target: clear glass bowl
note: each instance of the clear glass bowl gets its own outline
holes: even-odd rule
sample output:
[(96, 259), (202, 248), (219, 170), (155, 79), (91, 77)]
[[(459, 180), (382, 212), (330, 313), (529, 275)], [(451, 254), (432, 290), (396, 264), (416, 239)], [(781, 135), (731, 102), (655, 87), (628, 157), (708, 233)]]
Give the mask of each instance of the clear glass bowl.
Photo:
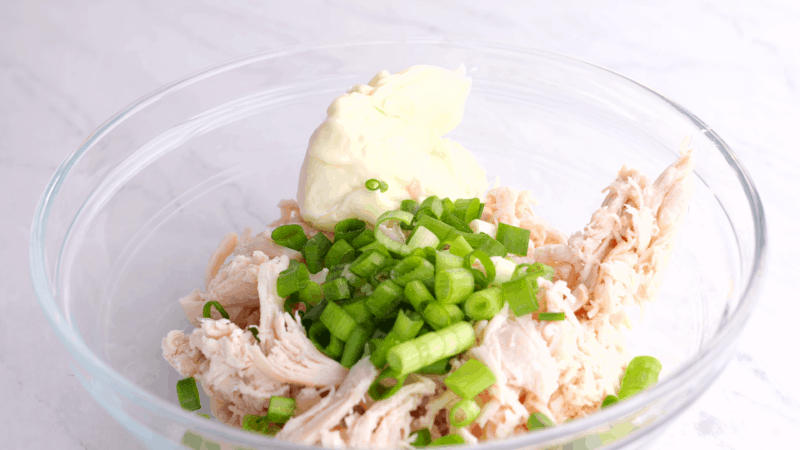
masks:
[(536, 433), (480, 445), (484, 448), (641, 448), (711, 385), (733, 353), (734, 343), (751, 312), (762, 275), (766, 228), (760, 199), (746, 171), (723, 141), (705, 124), (671, 100), (635, 82), (599, 67), (545, 51), (450, 39), (413, 40), (304, 46), (260, 54), (211, 68), (149, 94), (107, 121), (64, 161), (46, 188), (34, 217), (30, 247), (32, 278), (42, 309), (74, 361), (74, 371), (91, 395), (146, 444), (156, 449), (195, 446), (203, 439), (223, 444), (223, 448), (296, 448), (300, 446), (247, 433), (181, 410), (174, 387), (180, 376), (162, 359), (160, 343), (169, 330), (190, 328), (176, 300), (202, 285), (205, 263), (225, 233), (249, 226), (258, 231), (278, 216), (277, 201), (295, 197), (298, 173), (310, 134), (322, 120), (332, 99), (352, 85), (368, 81), (380, 69), (395, 71), (420, 63), (454, 68), (463, 62), (474, 82), (464, 121), (450, 136), (472, 151), (493, 180), (498, 175), (502, 184), (532, 191), (541, 203), (536, 212), (569, 234), (582, 228), (603, 199), (602, 190), (624, 163), (640, 169), (654, 178), (676, 157), (680, 142), (688, 135), (697, 153), (696, 189), (658, 300), (647, 308), (641, 323), (630, 339), (632, 354), (654, 354), (665, 364), (660, 384), (643, 394), (591, 416)]

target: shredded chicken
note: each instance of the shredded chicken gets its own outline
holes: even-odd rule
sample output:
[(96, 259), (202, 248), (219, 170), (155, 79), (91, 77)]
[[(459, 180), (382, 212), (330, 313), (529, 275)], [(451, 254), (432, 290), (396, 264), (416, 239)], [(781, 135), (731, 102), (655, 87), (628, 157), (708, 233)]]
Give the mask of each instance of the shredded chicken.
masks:
[(565, 244), (567, 239), (564, 234), (536, 215), (533, 211), (535, 201), (529, 191), (518, 192), (509, 187), (501, 187), (490, 190), (487, 195), (482, 220), (495, 224), (503, 223), (523, 228), (531, 231), (528, 254), (532, 257), (535, 248), (545, 245)]

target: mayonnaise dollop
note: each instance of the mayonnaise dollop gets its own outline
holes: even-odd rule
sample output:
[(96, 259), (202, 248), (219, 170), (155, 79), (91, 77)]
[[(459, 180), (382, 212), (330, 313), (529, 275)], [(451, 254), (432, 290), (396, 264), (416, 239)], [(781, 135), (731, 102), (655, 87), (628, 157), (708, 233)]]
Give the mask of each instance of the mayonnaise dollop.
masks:
[[(311, 136), (301, 171), (297, 195), (302, 217), (318, 229), (331, 230), (338, 221), (351, 217), (357, 217), (371, 224), (385, 211), (399, 208), (401, 201), (417, 194), (422, 198), (432, 195), (454, 199), (482, 197), (488, 185), (485, 173), (470, 152), (457, 143), (440, 137), (460, 123), (471, 84), (463, 66), (454, 71), (432, 66), (419, 65), (394, 74), (382, 70), (366, 85), (356, 85), (329, 106), (326, 119)], [(365, 181), (375, 178), (389, 184), (386, 192), (367, 190)]]

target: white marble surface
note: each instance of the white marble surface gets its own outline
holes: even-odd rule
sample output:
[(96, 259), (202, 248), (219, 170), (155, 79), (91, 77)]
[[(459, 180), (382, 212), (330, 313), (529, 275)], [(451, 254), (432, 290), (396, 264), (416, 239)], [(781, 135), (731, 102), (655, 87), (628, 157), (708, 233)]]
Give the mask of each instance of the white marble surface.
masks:
[(285, 2), (187, 0), (110, 2), (38, 0), (0, 2), (0, 250), (0, 303), (0, 425), (4, 448), (131, 449), (143, 447), (92, 400), (71, 374), (68, 359), (40, 311), (29, 280), (27, 250), (31, 219), (37, 199), (56, 167), (97, 125), (138, 97), (170, 81), (204, 67), (239, 56), (296, 43), (340, 39), (432, 35), (461, 35), (543, 48), (587, 60), (625, 74), (673, 98), (707, 122), (729, 143), (750, 171), (765, 204), (771, 244), (767, 279), (757, 309), (742, 336), (736, 356), (711, 389), (674, 423), (653, 448), (727, 449), (798, 448), (793, 431), (800, 423), (800, 389), (797, 382), (795, 319), (800, 313), (797, 298), (798, 249), (800, 155), (796, 130), (800, 121), (800, 2), (791, 0), (745, 1), (517, 1)]

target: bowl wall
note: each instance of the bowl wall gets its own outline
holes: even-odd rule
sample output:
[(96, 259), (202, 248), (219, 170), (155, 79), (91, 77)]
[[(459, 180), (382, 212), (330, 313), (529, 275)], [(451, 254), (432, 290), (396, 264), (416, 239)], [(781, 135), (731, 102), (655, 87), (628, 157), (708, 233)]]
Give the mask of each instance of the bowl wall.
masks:
[(602, 189), (612, 181), (623, 164), (640, 169), (653, 179), (676, 158), (681, 141), (688, 135), (697, 154), (694, 195), (657, 302), (647, 308), (629, 339), (631, 354), (652, 354), (663, 361), (662, 384), (648, 393), (602, 413), (544, 432), (489, 444), (493, 447), (545, 446), (572, 441), (572, 448), (595, 448), (602, 443), (637, 448), (651, 439), (713, 381), (733, 351), (733, 341), (751, 308), (754, 273), (761, 261), (763, 225), (758, 199), (735, 158), (710, 130), (675, 104), (644, 87), (603, 69), (546, 52), (443, 40), (307, 47), (262, 55), (210, 69), (142, 99), (105, 124), (66, 161), (43, 198), (32, 238), (32, 271), (42, 305), (76, 362), (74, 367), (86, 388), (114, 415), (153, 448), (171, 448), (197, 433), (214, 441), (247, 446), (294, 447), (286, 443), (272, 442), (180, 411), (174, 387), (180, 376), (162, 359), (160, 342), (171, 329), (190, 329), (177, 300), (202, 285), (205, 263), (225, 233), (250, 227), (259, 232), (278, 216), (277, 201), (295, 197), (298, 173), (310, 134), (323, 119), (329, 103), (353, 84), (366, 82), (379, 70), (397, 71), (419, 63), (454, 68), (463, 63), (474, 83), (463, 122), (449, 136), (473, 152), (492, 180), (499, 176), (499, 184), (531, 190), (540, 203), (535, 212), (569, 234), (580, 230), (603, 200)]

